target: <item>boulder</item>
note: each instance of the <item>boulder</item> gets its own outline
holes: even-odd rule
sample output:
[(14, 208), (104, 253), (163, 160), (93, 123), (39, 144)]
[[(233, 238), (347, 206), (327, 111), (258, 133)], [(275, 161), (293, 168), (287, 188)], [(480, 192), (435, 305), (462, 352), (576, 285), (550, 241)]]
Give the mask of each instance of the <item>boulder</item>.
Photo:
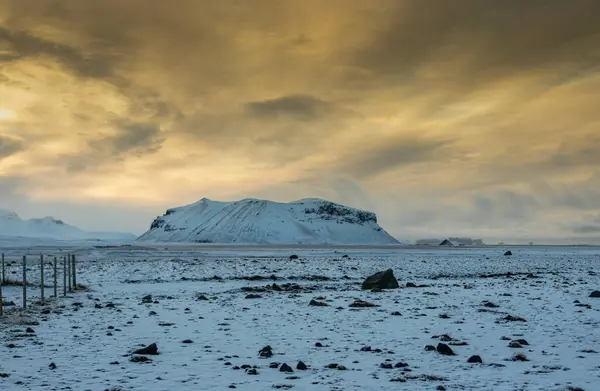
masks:
[(600, 298), (600, 291), (596, 290), (591, 293), (589, 297), (592, 298)]
[(387, 269), (389, 270), (379, 272), (374, 274), (370, 276), (364, 281), (362, 285), (362, 289), (395, 289), (399, 288), (398, 282), (393, 273), (393, 269)]
[(158, 350), (156, 342), (151, 344), (146, 347), (141, 349), (137, 349), (134, 353), (134, 354), (147, 355), (158, 355)]

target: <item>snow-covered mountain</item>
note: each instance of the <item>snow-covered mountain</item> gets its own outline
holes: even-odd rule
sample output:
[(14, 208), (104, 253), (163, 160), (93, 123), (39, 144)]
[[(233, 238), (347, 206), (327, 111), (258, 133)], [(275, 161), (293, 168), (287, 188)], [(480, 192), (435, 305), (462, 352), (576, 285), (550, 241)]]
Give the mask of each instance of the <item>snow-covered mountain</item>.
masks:
[(88, 232), (67, 224), (52, 217), (36, 218), (25, 220), (21, 219), (16, 213), (4, 209), (0, 209), (0, 236), (7, 237), (42, 238), (46, 239), (67, 240), (96, 240), (119, 241), (127, 241), (135, 239), (135, 235), (126, 233), (100, 232)]
[(377, 216), (373, 213), (318, 199), (305, 199), (289, 203), (282, 203), (264, 200), (249, 199), (233, 202), (220, 202), (204, 199), (189, 205), (167, 210), (165, 214), (155, 219), (148, 231), (137, 239), (140, 241), (162, 242), (272, 244), (397, 244), (400, 243), (377, 224)]

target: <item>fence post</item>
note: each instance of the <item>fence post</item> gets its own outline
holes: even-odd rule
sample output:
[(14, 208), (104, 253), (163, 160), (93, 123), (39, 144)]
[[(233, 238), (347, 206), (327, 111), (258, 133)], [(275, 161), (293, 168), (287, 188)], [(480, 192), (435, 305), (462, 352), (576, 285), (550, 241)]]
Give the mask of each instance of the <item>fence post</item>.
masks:
[(77, 289), (76, 275), (76, 259), (75, 255), (72, 255), (72, 265), (73, 283), (73, 288), (76, 289)]
[(68, 277), (68, 291), (71, 292), (72, 292), (72, 280), (71, 255), (69, 254), (67, 254), (67, 259)]
[(66, 296), (67, 296), (67, 274), (66, 257), (63, 257), (63, 295)]
[(2, 280), (0, 280), (0, 316), (3, 315), (3, 301), (2, 288), (2, 284), (3, 286)]
[(2, 280), (1, 278), (2, 283), (5, 283), (6, 281), (5, 262), (5, 255), (3, 252), (1, 258), (1, 262)]
[(27, 292), (27, 284), (26, 265), (27, 263), (26, 256), (23, 256), (23, 268), (22, 272), (23, 286), (23, 306), (24, 310), (26, 308)]
[(54, 297), (56, 298), (58, 297), (57, 292), (57, 257), (54, 257), (53, 268), (53, 288)]
[(45, 299), (44, 280), (44, 257), (42, 253), (40, 256), (40, 288), (41, 300), (42, 304), (44, 303)]

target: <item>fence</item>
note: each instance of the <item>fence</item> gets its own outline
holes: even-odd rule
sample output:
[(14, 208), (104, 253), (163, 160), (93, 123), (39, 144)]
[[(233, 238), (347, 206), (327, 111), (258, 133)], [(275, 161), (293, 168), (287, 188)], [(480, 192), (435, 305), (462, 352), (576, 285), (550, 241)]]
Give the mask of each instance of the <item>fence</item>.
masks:
[[(58, 266), (59, 260), (55, 255), (52, 259), (52, 263), (45, 259), (44, 255), (40, 255), (34, 262), (26, 256), (22, 256), (22, 276), (21, 280), (16, 280), (8, 278), (7, 273), (7, 262), (10, 262), (2, 252), (1, 257), (0, 300), (0, 316), (4, 314), (4, 308), (6, 304), (4, 301), (3, 287), (10, 286), (22, 286), (22, 308), (26, 309), (28, 304), (28, 289), (39, 289), (40, 297), (39, 303), (43, 305), (47, 302), (45, 288), (45, 261), (52, 265), (52, 287), (53, 298), (57, 300), (59, 291), (58, 280), (59, 269)], [(76, 257), (72, 254), (68, 254), (59, 258), (62, 263), (63, 287), (63, 296), (67, 296), (67, 293), (82, 288), (77, 283), (77, 278)], [(28, 272), (27, 268), (28, 264), (35, 265), (35, 262), (39, 262), (39, 280), (37, 284), (28, 283)], [(10, 267), (16, 263), (11, 262)]]

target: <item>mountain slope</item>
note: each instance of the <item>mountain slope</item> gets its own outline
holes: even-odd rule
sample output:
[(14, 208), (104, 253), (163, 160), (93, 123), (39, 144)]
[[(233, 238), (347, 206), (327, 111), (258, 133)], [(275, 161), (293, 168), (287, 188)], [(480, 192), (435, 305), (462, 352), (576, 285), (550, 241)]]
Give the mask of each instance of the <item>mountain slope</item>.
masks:
[(56, 219), (52, 217), (36, 218), (25, 220), (21, 219), (16, 213), (4, 209), (0, 209), (0, 236), (7, 237), (41, 238), (63, 240), (131, 240), (135, 239), (135, 235), (124, 233), (100, 232), (87, 232)]
[(263, 200), (249, 199), (233, 202), (224, 202), (212, 201), (205, 198), (197, 202), (186, 206), (166, 210), (165, 214), (155, 219), (148, 231), (137, 239), (141, 241), (170, 242), (231, 243), (260, 244), (398, 244), (399, 242), (391, 236), (377, 224), (376, 214), (319, 199), (306, 199), (288, 203), (282, 203)]

